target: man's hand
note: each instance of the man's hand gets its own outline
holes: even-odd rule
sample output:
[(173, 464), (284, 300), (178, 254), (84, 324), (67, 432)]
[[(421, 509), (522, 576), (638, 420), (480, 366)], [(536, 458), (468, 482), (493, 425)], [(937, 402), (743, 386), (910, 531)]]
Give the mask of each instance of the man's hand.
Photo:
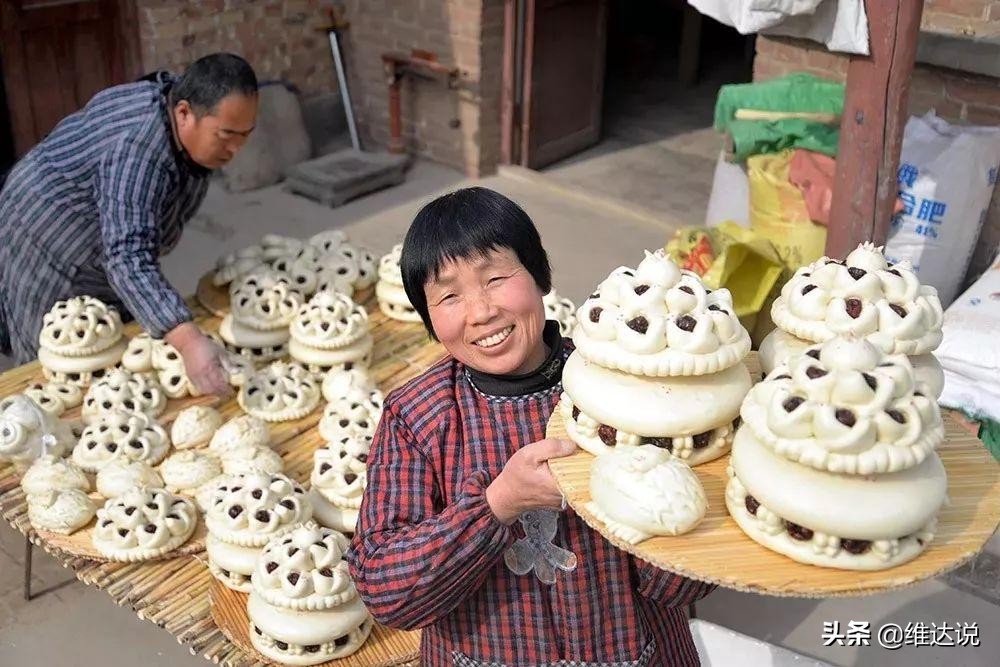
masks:
[(501, 472), (486, 489), (486, 498), (496, 517), (504, 524), (511, 524), (525, 511), (538, 508), (561, 508), (563, 497), (546, 463), (549, 459), (562, 457), (572, 454), (577, 448), (573, 442), (563, 439), (546, 439), (524, 446), (512, 455)]
[(183, 359), (187, 376), (196, 389), (202, 393), (224, 397), (231, 394), (231, 389), (221, 362), (226, 351), (209, 338), (190, 321), (179, 325), (165, 335), (165, 340), (179, 352)]

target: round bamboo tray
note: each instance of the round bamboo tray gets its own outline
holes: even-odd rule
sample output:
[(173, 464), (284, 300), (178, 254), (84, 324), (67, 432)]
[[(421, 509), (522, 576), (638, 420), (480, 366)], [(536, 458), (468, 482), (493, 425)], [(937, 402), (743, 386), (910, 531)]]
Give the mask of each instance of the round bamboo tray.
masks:
[[(392, 667), (414, 663), (419, 656), (420, 631), (403, 631), (390, 629), (375, 623), (369, 637), (357, 652), (347, 657), (322, 663), (326, 666), (345, 667)], [(244, 651), (265, 664), (276, 664), (255, 650), (250, 640), (249, 633), (250, 623), (246, 607), (248, 595), (228, 588), (213, 577), (210, 587), (211, 615), (217, 626), (230, 641)]]
[[(213, 282), (214, 272), (210, 271), (201, 277), (196, 288), (196, 298), (201, 305), (217, 317), (223, 317), (229, 312), (229, 295), (228, 286), (216, 286)], [(360, 305), (366, 302), (374, 293), (374, 287), (369, 287), (362, 290), (356, 290), (352, 296), (353, 300)]]
[[(592, 455), (581, 450), (570, 456), (549, 461), (549, 466), (569, 505), (586, 523), (618, 547), (662, 569), (691, 578), (742, 591), (778, 596), (807, 597), (828, 597), (868, 595), (903, 588), (950, 571), (974, 556), (993, 534), (1000, 520), (1000, 468), (980, 441), (949, 415), (944, 415), (947, 436), (937, 451), (947, 471), (949, 503), (939, 512), (936, 537), (918, 558), (892, 569), (870, 572), (837, 570), (801, 564), (760, 545), (744, 534), (727, 512), (725, 500), (729, 455), (694, 468), (703, 485), (710, 504), (705, 519), (691, 532), (680, 536), (654, 537), (633, 546), (609, 534), (603, 523), (585, 508), (591, 498), (589, 488)], [(550, 418), (545, 437), (568, 438), (558, 406)]]
[(228, 313), (229, 307), (229, 298), (228, 285), (221, 286), (217, 286), (213, 283), (214, 271), (210, 271), (202, 276), (197, 285), (195, 295), (198, 302), (211, 313), (218, 317), (223, 317)]
[[(101, 553), (93, 546), (92, 537), (96, 522), (92, 521), (90, 525), (69, 535), (64, 535), (47, 531), (38, 531), (38, 536), (50, 545), (70, 555), (100, 562), (115, 562)], [(191, 537), (179, 547), (171, 551), (147, 560), (154, 561), (169, 559), (187, 555), (197, 554), (205, 550), (205, 539), (208, 531), (201, 516), (197, 526)]]

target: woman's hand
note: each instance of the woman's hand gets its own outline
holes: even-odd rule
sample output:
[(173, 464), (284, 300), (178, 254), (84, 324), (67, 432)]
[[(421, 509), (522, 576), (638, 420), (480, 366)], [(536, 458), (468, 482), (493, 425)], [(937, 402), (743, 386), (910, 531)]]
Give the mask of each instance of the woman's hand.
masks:
[(511, 456), (501, 472), (486, 489), (486, 499), (495, 516), (504, 524), (510, 525), (525, 511), (538, 508), (561, 508), (563, 497), (546, 463), (549, 459), (562, 457), (572, 454), (577, 448), (573, 442), (563, 439), (546, 439), (523, 446)]
[(185, 370), (189, 380), (199, 392), (224, 397), (231, 394), (231, 388), (227, 380), (227, 375), (222, 366), (222, 358), (226, 354), (224, 349), (209, 338), (190, 321), (176, 327), (164, 337), (181, 355), (184, 361)]

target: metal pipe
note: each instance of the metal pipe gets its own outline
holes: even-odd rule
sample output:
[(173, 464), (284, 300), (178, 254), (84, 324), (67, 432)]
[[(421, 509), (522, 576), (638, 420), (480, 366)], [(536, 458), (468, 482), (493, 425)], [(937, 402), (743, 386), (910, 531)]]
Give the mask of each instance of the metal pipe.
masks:
[(342, 99), (345, 109), (349, 132), (354, 150), (360, 151), (361, 147), (357, 130), (345, 71), (343, 65), (342, 58), (339, 46), (338, 34), (336, 29), (331, 29), (328, 34), (332, 53), (334, 58), (336, 71)]
[(385, 70), (388, 88), (390, 133), (389, 152), (400, 154), (406, 152), (402, 136), (402, 112), (401, 89), (402, 81), (405, 75), (422, 75), (425, 71), (434, 74), (446, 74), (449, 88), (455, 87), (459, 71), (458, 68), (445, 66), (437, 61), (432, 53), (422, 52), (407, 55), (391, 52), (382, 54), (383, 66)]

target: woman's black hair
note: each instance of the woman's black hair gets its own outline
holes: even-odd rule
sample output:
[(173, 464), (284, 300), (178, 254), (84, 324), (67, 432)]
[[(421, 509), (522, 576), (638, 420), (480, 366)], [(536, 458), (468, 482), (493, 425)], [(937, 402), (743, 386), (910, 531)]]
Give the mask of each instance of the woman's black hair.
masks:
[(428, 332), (436, 339), (430, 319), (424, 287), (426, 283), (437, 278), (443, 265), (452, 260), (466, 260), (476, 256), (484, 257), (494, 250), (509, 248), (531, 275), (543, 295), (551, 290), (551, 269), (537, 229), (529, 216), (515, 202), (495, 191), (480, 187), (470, 187), (441, 196), (424, 206), (416, 215), (406, 235), (400, 263), (404, 287), (410, 302), (421, 317)]
[(213, 113), (220, 100), (232, 94), (238, 94), (249, 97), (258, 95), (258, 81), (252, 68), (242, 57), (229, 53), (215, 53), (203, 57), (191, 64), (170, 90), (171, 107), (183, 100), (187, 100), (198, 117)]

